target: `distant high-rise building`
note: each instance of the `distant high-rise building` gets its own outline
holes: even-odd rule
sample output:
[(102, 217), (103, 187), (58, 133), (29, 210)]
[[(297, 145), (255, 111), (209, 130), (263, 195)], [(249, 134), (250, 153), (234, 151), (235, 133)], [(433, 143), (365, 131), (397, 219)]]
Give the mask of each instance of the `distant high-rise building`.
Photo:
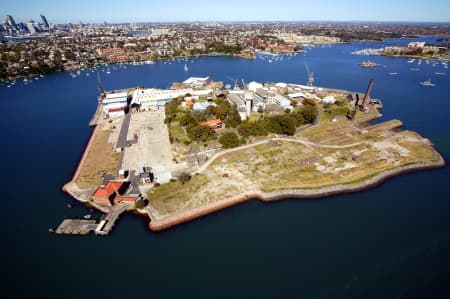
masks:
[(48, 22), (45, 16), (41, 14), (40, 16), (42, 21), (42, 26), (43, 24), (44, 29), (49, 29), (50, 27)]
[(8, 15), (6, 17), (6, 24), (9, 26), (16, 27), (16, 23), (12, 16)]
[(29, 32), (32, 34), (38, 33), (40, 30), (36, 23), (34, 21), (30, 20), (30, 21), (26, 23), (26, 26)]

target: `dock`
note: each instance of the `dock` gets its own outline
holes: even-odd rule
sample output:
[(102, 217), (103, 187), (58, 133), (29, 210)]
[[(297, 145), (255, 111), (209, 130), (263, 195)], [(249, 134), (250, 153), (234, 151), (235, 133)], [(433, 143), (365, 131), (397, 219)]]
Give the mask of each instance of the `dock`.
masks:
[(118, 204), (113, 206), (109, 212), (106, 216), (105, 219), (100, 222), (94, 229), (95, 229), (95, 233), (99, 235), (108, 235), (112, 230), (114, 226), (116, 221), (118, 220), (120, 215), (128, 209), (128, 208), (127, 204), (121, 203)]
[(65, 219), (58, 227), (55, 232), (56, 234), (77, 235), (86, 235), (96, 228), (97, 225), (95, 220), (70, 219)]

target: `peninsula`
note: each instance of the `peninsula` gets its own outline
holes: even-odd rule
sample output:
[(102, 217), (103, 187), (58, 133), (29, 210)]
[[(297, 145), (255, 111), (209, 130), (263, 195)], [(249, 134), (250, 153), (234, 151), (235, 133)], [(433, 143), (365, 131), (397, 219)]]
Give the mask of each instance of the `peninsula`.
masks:
[(150, 218), (149, 228), (154, 231), (161, 231), (182, 223), (251, 199), (271, 201), (287, 198), (318, 198), (340, 193), (360, 191), (377, 185), (389, 178), (406, 172), (443, 167), (446, 163), (429, 140), (414, 132), (401, 130), (402, 122), (395, 120), (374, 124), (370, 122), (380, 117), (381, 101), (370, 98), (373, 79), (364, 93), (360, 93), (313, 86), (312, 75), (307, 86), (287, 83), (236, 83), (233, 89), (209, 78), (190, 78), (183, 82), (175, 83), (167, 90), (140, 87), (106, 93), (102, 88), (97, 110), (90, 124), (94, 130), (72, 179), (63, 189), (78, 200), (107, 214), (95, 228), (97, 234), (109, 234), (121, 212), (133, 212)]

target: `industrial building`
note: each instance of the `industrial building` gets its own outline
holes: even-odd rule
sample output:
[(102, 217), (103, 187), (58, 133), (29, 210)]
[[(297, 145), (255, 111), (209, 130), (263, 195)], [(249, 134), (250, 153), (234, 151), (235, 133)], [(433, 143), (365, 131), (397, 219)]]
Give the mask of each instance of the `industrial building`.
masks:
[(252, 112), (256, 112), (260, 109), (265, 109), (265, 104), (263, 100), (250, 90), (245, 92), (235, 92), (227, 94), (227, 100), (232, 104), (236, 105), (240, 116), (242, 120), (246, 120)]
[(125, 92), (123, 93), (114, 93), (106, 94), (105, 98), (102, 101), (103, 106), (103, 110), (108, 116), (108, 117), (112, 118), (120, 116), (124, 116), (127, 111), (129, 102), (129, 98), (127, 93)]
[(208, 75), (207, 77), (191, 77), (184, 81), (183, 84), (186, 87), (196, 88), (200, 88), (204, 87), (210, 83), (211, 83), (211, 79)]
[(173, 90), (151, 89), (139, 88), (135, 90), (131, 103), (132, 106), (139, 106), (141, 111), (146, 111), (157, 110), (171, 100), (187, 94), (194, 96), (204, 96), (212, 93), (214, 91), (210, 89), (198, 90), (194, 90), (191, 88), (186, 88)]

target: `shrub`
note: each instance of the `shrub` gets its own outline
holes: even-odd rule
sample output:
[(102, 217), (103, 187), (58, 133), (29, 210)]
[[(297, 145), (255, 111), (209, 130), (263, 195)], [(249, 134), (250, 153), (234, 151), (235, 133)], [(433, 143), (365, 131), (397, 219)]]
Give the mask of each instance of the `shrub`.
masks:
[(142, 200), (144, 199), (139, 199), (135, 202), (135, 206), (137, 209), (141, 209), (143, 208), (147, 205), (146, 201)]
[(318, 115), (318, 110), (316, 106), (309, 105), (305, 105), (300, 109), (298, 113), (300, 113), (305, 121), (303, 122), (309, 124), (314, 123)]
[(183, 172), (185, 173), (181, 173), (178, 177), (178, 180), (183, 184), (184, 184), (190, 180), (191, 179), (191, 175), (187, 173)]
[(240, 142), (238, 136), (233, 132), (226, 132), (228, 133), (224, 133), (219, 139), (219, 142), (222, 144), (223, 148), (232, 148), (236, 147), (240, 145)]

